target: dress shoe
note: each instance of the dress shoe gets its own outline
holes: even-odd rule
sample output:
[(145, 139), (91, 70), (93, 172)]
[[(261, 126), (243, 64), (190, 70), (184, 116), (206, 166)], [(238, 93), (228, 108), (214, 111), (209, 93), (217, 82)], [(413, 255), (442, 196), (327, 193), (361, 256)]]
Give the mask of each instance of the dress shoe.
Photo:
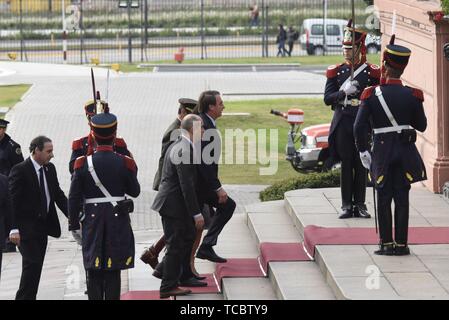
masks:
[(153, 276), (157, 278), (162, 280), (163, 278), (163, 276), (161, 272), (155, 269), (152, 274)]
[(159, 262), (158, 261), (158, 254), (155, 249), (153, 244), (151, 247), (145, 250), (142, 254), (140, 258), (145, 264), (149, 264), (151, 267), (151, 268), (155, 269), (155, 268)]
[(392, 242), (388, 243), (384, 243), (379, 245), (379, 250), (377, 250), (373, 253), (377, 255), (382, 255), (391, 256), (395, 254), (395, 250), (394, 243)]
[(217, 255), (211, 246), (201, 246), (196, 255), (197, 258), (202, 259), (203, 259), (218, 263), (223, 263), (227, 262), (227, 260)]
[(363, 206), (355, 206), (353, 210), (353, 215), (354, 217), (363, 218), (371, 218), (371, 215), (367, 212), (367, 208)]
[(186, 279), (179, 282), (179, 286), (184, 287), (204, 287), (208, 285), (206, 284), (208, 283), (197, 280), (195, 277), (191, 277), (191, 278)]
[(340, 214), (339, 219), (344, 219), (351, 218), (353, 217), (353, 213), (351, 209), (345, 209), (341, 215)]
[(208, 277), (204, 276), (200, 276), (199, 274), (194, 274), (193, 277), (198, 280), (204, 280)]
[(395, 248), (394, 253), (395, 256), (399, 256), (410, 255), (410, 251), (408, 246), (406, 245), (400, 244), (396, 244)]
[(180, 296), (190, 294), (192, 291), (188, 289), (184, 289), (177, 287), (174, 288), (168, 291), (160, 291), (160, 297), (161, 299), (168, 298), (171, 296)]

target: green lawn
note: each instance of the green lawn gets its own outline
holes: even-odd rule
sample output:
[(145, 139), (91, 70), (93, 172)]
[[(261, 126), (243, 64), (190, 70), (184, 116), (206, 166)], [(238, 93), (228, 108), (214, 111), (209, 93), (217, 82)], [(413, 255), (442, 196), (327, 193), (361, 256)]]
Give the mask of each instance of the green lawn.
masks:
[[(294, 99), (277, 99), (250, 101), (229, 102), (225, 103), (225, 113), (230, 112), (245, 112), (251, 114), (248, 116), (229, 116), (225, 115), (218, 119), (217, 125), (220, 129), (223, 141), (222, 144), (222, 163), (219, 170), (221, 182), (228, 184), (265, 184), (269, 185), (287, 178), (296, 177), (299, 175), (291, 166), (289, 162), (285, 160), (285, 149), (289, 127), (288, 123), (283, 119), (270, 114), (270, 110), (273, 109), (286, 112), (289, 108), (299, 108), (303, 110), (305, 114), (305, 121), (303, 127), (330, 122), (332, 117), (332, 112), (329, 107), (325, 106), (322, 99), (310, 98), (298, 98)], [(261, 165), (257, 159), (257, 164), (248, 164), (248, 141), (246, 138), (244, 144), (245, 164), (226, 164), (226, 141), (231, 140), (226, 138), (225, 129), (240, 129), (244, 131), (248, 129), (266, 129), (266, 133), (267, 141), (269, 138), (269, 129), (276, 129), (278, 132), (278, 146), (276, 154), (274, 152), (272, 157), (278, 160), (278, 169), (275, 175), (260, 175), (259, 170), (262, 167), (268, 167), (268, 165)], [(235, 147), (233, 148), (235, 162), (236, 157)], [(269, 147), (267, 147), (267, 152), (269, 155)], [(251, 154), (252, 158), (256, 155)]]
[(21, 97), (27, 92), (31, 85), (22, 84), (20, 85), (12, 85), (0, 86), (0, 107), (5, 107), (12, 108), (16, 103), (20, 101)]
[[(182, 64), (294, 64), (298, 63), (302, 65), (311, 66), (309, 65), (326, 66), (343, 62), (343, 59), (341, 55), (330, 55), (326, 56), (312, 56), (290, 57), (275, 57), (261, 58), (262, 57), (247, 58), (211, 59), (193, 59), (185, 60)], [(129, 63), (120, 64), (120, 70), (124, 72), (152, 72), (154, 67), (144, 68), (137, 68), (142, 63), (127, 64)], [(168, 64), (177, 64), (177, 62), (173, 60), (163, 60), (144, 63), (149, 65)], [(378, 64), (380, 60), (380, 54), (367, 55), (367, 59), (370, 63)]]

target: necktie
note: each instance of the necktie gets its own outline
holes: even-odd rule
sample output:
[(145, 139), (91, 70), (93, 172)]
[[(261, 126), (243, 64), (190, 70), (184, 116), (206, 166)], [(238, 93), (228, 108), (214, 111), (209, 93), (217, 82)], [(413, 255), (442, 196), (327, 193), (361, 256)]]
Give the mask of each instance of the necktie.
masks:
[(42, 207), (42, 212), (41, 216), (42, 218), (46, 218), (47, 214), (47, 201), (45, 189), (44, 176), (43, 168), (42, 166), (39, 170), (39, 176), (40, 192)]

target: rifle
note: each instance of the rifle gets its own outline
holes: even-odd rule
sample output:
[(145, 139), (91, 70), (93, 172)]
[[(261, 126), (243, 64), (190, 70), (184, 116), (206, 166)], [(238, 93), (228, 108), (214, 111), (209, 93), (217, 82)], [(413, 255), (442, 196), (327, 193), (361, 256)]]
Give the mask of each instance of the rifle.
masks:
[(91, 76), (93, 93), (93, 97), (95, 108), (95, 114), (102, 113), (104, 113), (105, 112), (103, 104), (101, 103), (100, 92), (98, 91), (96, 91), (95, 80), (93, 68), (91, 68)]

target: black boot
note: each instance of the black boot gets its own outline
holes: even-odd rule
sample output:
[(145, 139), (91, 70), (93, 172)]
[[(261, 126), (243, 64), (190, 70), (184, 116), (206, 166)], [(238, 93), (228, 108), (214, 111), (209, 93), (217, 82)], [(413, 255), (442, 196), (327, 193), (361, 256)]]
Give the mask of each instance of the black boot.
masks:
[(406, 245), (408, 244), (402, 244), (396, 243), (395, 248), (395, 250), (394, 255), (397, 256), (410, 255), (410, 251), (408, 246)]
[(339, 219), (343, 219), (352, 218), (353, 216), (353, 211), (350, 209), (344, 209), (342, 214), (339, 217)]
[(363, 218), (371, 218), (371, 216), (368, 212), (366, 206), (367, 205), (356, 205), (353, 210), (354, 214), (354, 217)]
[(385, 255), (390, 256), (395, 255), (395, 249), (394, 242), (390, 242), (386, 243), (380, 243), (379, 246), (379, 250), (375, 250), (374, 254), (379, 255)]

